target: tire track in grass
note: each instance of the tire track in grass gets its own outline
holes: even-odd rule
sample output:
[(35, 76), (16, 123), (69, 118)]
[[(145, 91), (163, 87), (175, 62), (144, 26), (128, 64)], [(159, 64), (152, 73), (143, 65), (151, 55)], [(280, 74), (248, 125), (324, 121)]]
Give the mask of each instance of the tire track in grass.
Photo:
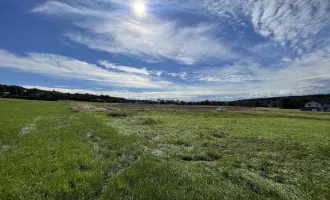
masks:
[(94, 199), (100, 199), (104, 193), (108, 188), (108, 183), (116, 177), (121, 175), (125, 170), (130, 168), (135, 163), (140, 160), (140, 154), (136, 145), (133, 141), (135, 136), (129, 135), (123, 135), (118, 132), (114, 127), (110, 126), (106, 122), (103, 117), (95, 114), (89, 122), (93, 121), (93, 126), (91, 129), (87, 129), (85, 135), (88, 140), (93, 147), (94, 155), (95, 159), (103, 165), (103, 177), (99, 184), (95, 193)]

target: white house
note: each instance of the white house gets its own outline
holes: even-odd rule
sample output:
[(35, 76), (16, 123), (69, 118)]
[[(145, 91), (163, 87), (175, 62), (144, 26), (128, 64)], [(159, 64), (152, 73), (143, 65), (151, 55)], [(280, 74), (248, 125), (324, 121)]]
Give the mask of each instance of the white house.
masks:
[(316, 100), (314, 101), (313, 101), (306, 103), (304, 109), (303, 107), (302, 111), (306, 111), (321, 112), (330, 112), (330, 101), (322, 100)]

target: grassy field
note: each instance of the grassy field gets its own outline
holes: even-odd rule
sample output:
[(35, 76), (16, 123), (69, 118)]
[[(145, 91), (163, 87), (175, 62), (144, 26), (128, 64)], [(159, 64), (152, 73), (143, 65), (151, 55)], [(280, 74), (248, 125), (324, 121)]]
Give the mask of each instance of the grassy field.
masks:
[(92, 104), (72, 102), (49, 102), (0, 99), (0, 199), (139, 199), (143, 200), (154, 199), (160, 200), (165, 199), (191, 200), (212, 199), (330, 199), (330, 115), (319, 113), (303, 113), (299, 111), (270, 109), (231, 108), (225, 113), (216, 113), (212, 107), (192, 107)]

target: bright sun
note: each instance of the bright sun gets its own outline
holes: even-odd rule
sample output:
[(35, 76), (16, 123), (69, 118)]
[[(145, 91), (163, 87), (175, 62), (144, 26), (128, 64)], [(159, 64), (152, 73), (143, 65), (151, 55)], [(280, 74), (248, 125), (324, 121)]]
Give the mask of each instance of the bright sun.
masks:
[(133, 6), (134, 10), (134, 11), (139, 17), (143, 17), (146, 13), (146, 6), (144, 2), (142, 1), (136, 1)]

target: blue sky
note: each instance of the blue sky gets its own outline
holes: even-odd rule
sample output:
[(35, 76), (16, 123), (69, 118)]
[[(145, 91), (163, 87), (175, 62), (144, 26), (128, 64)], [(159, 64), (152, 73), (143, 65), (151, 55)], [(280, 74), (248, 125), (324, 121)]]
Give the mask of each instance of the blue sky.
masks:
[(323, 0), (266, 0), (262, 1), (248, 0), (131, 0), (47, 0), (31, 0), (27, 1), (11, 0), (1, 0), (0, 5), (0, 83), (20, 85), (30, 88), (35, 87), (48, 90), (101, 94), (130, 98), (145, 99), (220, 100), (231, 100), (261, 97), (330, 93), (330, 2)]

